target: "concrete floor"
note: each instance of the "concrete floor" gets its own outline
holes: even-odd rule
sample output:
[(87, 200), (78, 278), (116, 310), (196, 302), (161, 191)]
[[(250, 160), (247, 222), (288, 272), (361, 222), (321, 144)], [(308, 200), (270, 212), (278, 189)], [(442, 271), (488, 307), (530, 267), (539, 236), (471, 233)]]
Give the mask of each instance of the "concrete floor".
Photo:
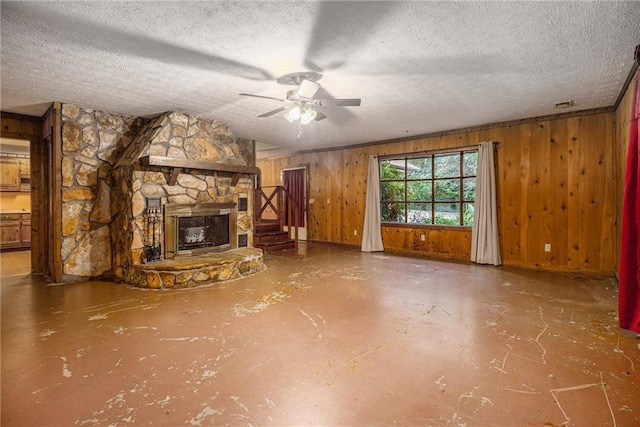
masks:
[(266, 271), (253, 276), (208, 287), (179, 291), (146, 291), (104, 281), (51, 285), (25, 274), (2, 279), (2, 426), (53, 425), (196, 425), (287, 425), (580, 426), (640, 426), (640, 339), (617, 328), (617, 289), (613, 279), (544, 273), (362, 252), (352, 246), (302, 244), (300, 252), (265, 256)]

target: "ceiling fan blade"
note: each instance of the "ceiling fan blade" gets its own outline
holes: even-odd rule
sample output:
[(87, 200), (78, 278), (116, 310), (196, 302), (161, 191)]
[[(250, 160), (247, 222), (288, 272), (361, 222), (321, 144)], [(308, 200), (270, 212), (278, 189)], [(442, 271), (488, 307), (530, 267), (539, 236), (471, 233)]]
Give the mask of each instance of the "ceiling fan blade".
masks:
[(319, 121), (327, 118), (327, 116), (321, 112), (316, 110), (316, 114), (315, 121)]
[(287, 107), (280, 107), (280, 108), (273, 110), (258, 116), (258, 117), (262, 118), (264, 117), (268, 117), (283, 111), (285, 111), (289, 108)]
[(266, 96), (243, 93), (241, 93), (238, 95), (245, 96), (260, 98), (274, 100), (283, 102), (285, 101), (284, 99)]
[(352, 55), (364, 46), (369, 39), (375, 35), (388, 18), (396, 15), (394, 9), (400, 6), (401, 2), (346, 2), (331, 1), (327, 2), (318, 2), (318, 8), (314, 25), (310, 37), (304, 64), (312, 70), (320, 72), (338, 68), (348, 61)]
[(11, 23), (25, 22), (36, 23), (39, 32), (46, 36), (53, 30), (70, 49), (90, 52), (94, 49), (110, 53), (117, 52), (133, 58), (143, 58), (165, 64), (191, 67), (211, 72), (226, 74), (257, 81), (271, 80), (274, 78), (266, 70), (222, 56), (208, 54), (201, 50), (170, 41), (165, 42), (153, 36), (127, 31), (121, 26), (106, 25), (91, 21), (87, 18), (95, 13), (84, 8), (78, 5), (77, 14), (70, 14), (42, 7), (34, 3), (30, 4), (16, 2), (10, 5), (2, 2), (2, 25), (5, 25), (5, 19)]
[(361, 106), (361, 99), (314, 99), (313, 101), (314, 105), (322, 107), (323, 106)]

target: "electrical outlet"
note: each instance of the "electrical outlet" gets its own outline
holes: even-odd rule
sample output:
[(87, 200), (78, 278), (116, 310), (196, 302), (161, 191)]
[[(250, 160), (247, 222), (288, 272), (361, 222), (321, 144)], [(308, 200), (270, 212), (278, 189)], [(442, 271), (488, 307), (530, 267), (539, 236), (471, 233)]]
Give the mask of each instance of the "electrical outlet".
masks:
[(353, 235), (355, 236), (359, 235), (358, 234), (357, 230), (353, 230)]
[(425, 234), (421, 234), (420, 239), (422, 240), (420, 241), (425, 241), (426, 239), (426, 238)]
[(331, 202), (329, 198), (327, 198), (327, 202), (325, 203), (330, 204), (330, 202)]
[(545, 252), (551, 252), (551, 244), (547, 244), (549, 243), (545, 244), (544, 248)]

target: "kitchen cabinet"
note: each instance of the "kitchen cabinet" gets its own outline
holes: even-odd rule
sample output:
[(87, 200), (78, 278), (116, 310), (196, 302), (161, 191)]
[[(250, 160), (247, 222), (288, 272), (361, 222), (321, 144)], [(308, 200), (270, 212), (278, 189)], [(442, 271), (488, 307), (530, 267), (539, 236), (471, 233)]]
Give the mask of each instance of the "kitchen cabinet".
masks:
[(29, 159), (21, 159), (17, 162), (19, 163), (19, 175), (22, 176), (30, 176), (30, 163)]
[(21, 214), (20, 238), (22, 248), (23, 247), (30, 247), (31, 243), (31, 214)]
[(30, 159), (27, 157), (2, 157), (0, 160), (0, 191), (30, 191)]
[(29, 248), (31, 243), (31, 213), (6, 213), (4, 214), (0, 214), (0, 249), (6, 249)]
[(19, 178), (20, 184), (19, 191), (30, 191), (31, 189), (30, 161), (29, 159), (20, 159), (19, 162)]
[(0, 248), (17, 248), (21, 246), (20, 234), (21, 221), (20, 214), (2, 214), (0, 217)]
[(0, 190), (14, 191), (18, 191), (20, 188), (20, 165), (18, 159), (8, 158), (2, 158), (0, 161)]

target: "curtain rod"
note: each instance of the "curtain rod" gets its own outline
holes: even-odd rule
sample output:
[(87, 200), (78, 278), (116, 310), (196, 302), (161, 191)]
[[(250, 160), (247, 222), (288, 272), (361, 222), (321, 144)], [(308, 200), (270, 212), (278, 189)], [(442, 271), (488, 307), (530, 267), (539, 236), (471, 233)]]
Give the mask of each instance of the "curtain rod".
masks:
[[(429, 155), (433, 154), (450, 152), (459, 151), (470, 151), (478, 148), (479, 144), (475, 144), (473, 145), (469, 145), (450, 147), (438, 149), (430, 150), (426, 150), (414, 152), (406, 153), (402, 153), (386, 155), (378, 155), (377, 157), (382, 160), (400, 157), (414, 158), (423, 155)], [(499, 142), (495, 141), (490, 141), (493, 143), (494, 147), (499, 146)]]

